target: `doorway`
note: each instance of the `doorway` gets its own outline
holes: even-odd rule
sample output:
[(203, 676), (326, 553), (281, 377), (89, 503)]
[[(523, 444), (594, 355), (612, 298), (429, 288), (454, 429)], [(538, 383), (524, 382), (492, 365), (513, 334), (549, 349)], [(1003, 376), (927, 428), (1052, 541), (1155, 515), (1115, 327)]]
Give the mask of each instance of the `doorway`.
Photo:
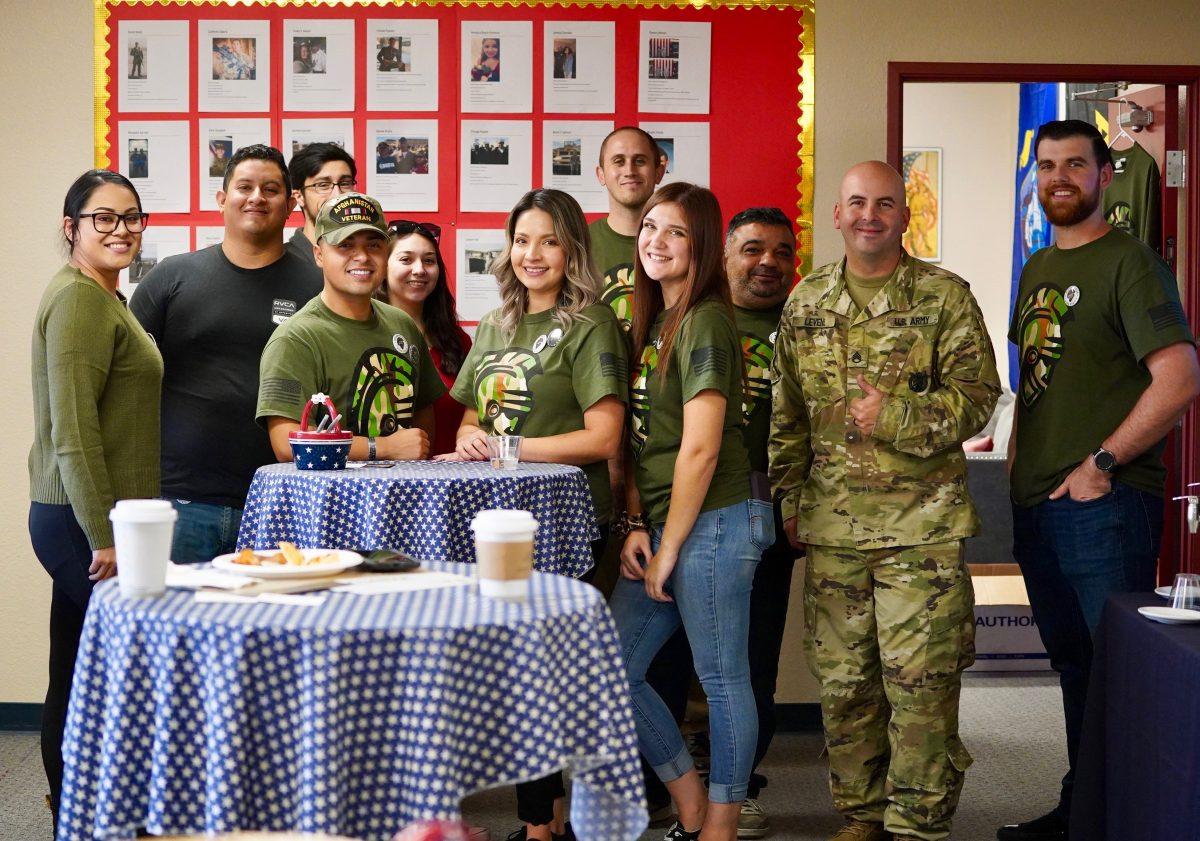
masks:
[[(887, 116), (888, 162), (902, 172), (920, 166), (926, 179), (936, 178), (940, 203), (936, 240), (923, 243), (945, 268), (967, 277), (980, 301), (996, 349), (1002, 380), (1006, 382), (1008, 347), (1006, 339), (1012, 263), (1005, 254), (1014, 251), (1014, 216), (1021, 196), (1016, 184), (1018, 92), (1021, 84), (1056, 83), (1062, 94), (1056, 118), (1096, 111), (1091, 120), (1107, 130), (1115, 152), (1137, 146), (1155, 158), (1161, 177), (1152, 229), (1142, 237), (1161, 253), (1176, 275), (1184, 308), (1194, 333), (1200, 324), (1200, 213), (1200, 192), (1178, 175), (1177, 164), (1197, 161), (1200, 153), (1200, 66), (1050, 65), (891, 62), (888, 67)], [(1194, 405), (1168, 439), (1165, 457), (1168, 471), (1166, 513), (1159, 569), (1160, 580), (1169, 582), (1177, 571), (1200, 572), (1200, 536), (1189, 531), (1185, 504), (1171, 498), (1188, 494), (1188, 485), (1200, 482), (1200, 414)], [(993, 105), (980, 110), (1000, 135), (971, 126), (971, 142), (964, 144), (962, 120), (955, 126), (954, 114), (985, 100)], [(988, 196), (1005, 196), (1005, 202), (989, 204)]]

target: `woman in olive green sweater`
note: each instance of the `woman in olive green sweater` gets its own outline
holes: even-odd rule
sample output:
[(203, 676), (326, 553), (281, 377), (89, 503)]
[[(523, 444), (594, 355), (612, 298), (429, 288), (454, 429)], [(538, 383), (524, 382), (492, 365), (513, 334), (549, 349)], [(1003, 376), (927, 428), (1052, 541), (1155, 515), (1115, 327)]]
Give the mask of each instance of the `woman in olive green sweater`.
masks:
[(29, 528), (34, 551), (53, 580), (49, 682), (43, 714), (41, 748), (56, 815), (62, 780), (61, 744), (74, 665), (87, 604), (95, 582), (115, 575), (118, 565), (108, 513), (118, 498), (155, 498), (159, 489), (159, 403), (163, 364), (154, 342), (130, 313), (117, 287), (120, 271), (128, 267), (139, 249), (146, 218), (133, 185), (124, 176), (105, 170), (91, 170), (77, 179), (66, 194), (62, 224), (70, 260), (52, 279), (39, 305), (33, 334), (32, 355), (35, 437), (29, 459), (30, 499)]

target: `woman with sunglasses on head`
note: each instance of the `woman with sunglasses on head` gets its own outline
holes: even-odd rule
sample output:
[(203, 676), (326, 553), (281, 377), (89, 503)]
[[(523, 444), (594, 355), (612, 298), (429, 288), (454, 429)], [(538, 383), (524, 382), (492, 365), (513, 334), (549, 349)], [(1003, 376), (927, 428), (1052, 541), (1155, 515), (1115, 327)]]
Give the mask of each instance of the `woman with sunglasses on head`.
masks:
[[(542, 188), (525, 194), (507, 218), (505, 247), (489, 268), (499, 281), (501, 306), (481, 319), (473, 346), (451, 393), (465, 407), (454, 459), (487, 460), (489, 435), (523, 435), (520, 460), (579, 465), (587, 475), (601, 537), (593, 543), (593, 559), (601, 557), (613, 508), (607, 462), (616, 455), (621, 440), (628, 386), (625, 339), (613, 311), (600, 300), (601, 282), (590, 258), (590, 239), (585, 218), (576, 200), (563, 191)], [(519, 819), (527, 825), (509, 837), (551, 841), (552, 837), (573, 837), (564, 821), (564, 791), (561, 772), (517, 787)]]
[(118, 286), (119, 275), (137, 255), (146, 221), (136, 190), (125, 177), (107, 170), (90, 170), (71, 184), (64, 202), (62, 230), (69, 259), (50, 282), (38, 307), (33, 334), (32, 370), (35, 434), (29, 459), (30, 495), (29, 531), (36, 556), (53, 579), (49, 679), (43, 714), (41, 748), (50, 788), (50, 806), (57, 815), (63, 772), (61, 744), (75, 660), (86, 609), (94, 584), (119, 572), (109, 513), (119, 498), (155, 498), (159, 492), (159, 407), (163, 362), (154, 342), (128, 310)]
[[(455, 300), (448, 286), (449, 279), (439, 248), (440, 228), (432, 223), (397, 220), (389, 225), (390, 244), (386, 279), (375, 293), (378, 299), (403, 310), (414, 320), (426, 339), (434, 365), (447, 389), (451, 388), (471, 346), (471, 339), (459, 325)], [(457, 431), (462, 417), (462, 407), (448, 392), (434, 402), (435, 432), (431, 447), (431, 453), (445, 453), (454, 451)]]
[[(741, 400), (743, 391), (742, 352), (724, 269), (722, 223), (718, 199), (707, 189), (678, 182), (656, 190), (643, 211), (635, 253), (633, 338), (635, 355), (627, 494), (629, 531), (621, 556), (621, 573), (610, 603), (622, 642), (641, 751), (671, 793), (679, 817), (666, 836), (667, 841), (734, 841), (756, 747), (757, 714), (749, 677), (748, 636), (751, 585), (761, 553), (775, 540), (771, 504), (752, 499), (748, 456), (742, 438)], [(708, 698), (712, 762), (708, 790), (697, 774), (673, 716), (645, 679), (651, 660), (681, 625), (686, 629), (696, 671)]]

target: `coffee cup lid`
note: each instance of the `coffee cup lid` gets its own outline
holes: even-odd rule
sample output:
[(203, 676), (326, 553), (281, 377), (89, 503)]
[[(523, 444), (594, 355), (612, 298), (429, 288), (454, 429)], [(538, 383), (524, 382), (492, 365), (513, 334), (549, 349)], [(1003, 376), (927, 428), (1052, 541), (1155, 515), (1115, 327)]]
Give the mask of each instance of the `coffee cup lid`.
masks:
[(148, 499), (126, 499), (117, 501), (116, 505), (110, 512), (109, 518), (113, 521), (136, 522), (154, 522), (173, 521), (177, 518), (177, 514), (170, 502), (164, 500)]
[(532, 536), (539, 524), (530, 512), (522, 510), (490, 509), (478, 512), (471, 522), (471, 528), (475, 531), (478, 539), (481, 532), (486, 536), (494, 536), (498, 538), (517, 536)]

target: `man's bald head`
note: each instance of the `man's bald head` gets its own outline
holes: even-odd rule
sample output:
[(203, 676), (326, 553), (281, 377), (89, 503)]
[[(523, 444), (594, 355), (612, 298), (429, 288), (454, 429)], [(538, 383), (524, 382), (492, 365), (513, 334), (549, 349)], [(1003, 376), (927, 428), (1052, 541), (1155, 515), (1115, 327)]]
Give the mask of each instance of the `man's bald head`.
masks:
[(834, 225), (842, 233), (850, 263), (858, 272), (891, 269), (902, 253), (901, 241), (909, 220), (903, 179), (895, 169), (882, 161), (866, 161), (851, 167), (843, 178), (839, 200), (834, 209)]

